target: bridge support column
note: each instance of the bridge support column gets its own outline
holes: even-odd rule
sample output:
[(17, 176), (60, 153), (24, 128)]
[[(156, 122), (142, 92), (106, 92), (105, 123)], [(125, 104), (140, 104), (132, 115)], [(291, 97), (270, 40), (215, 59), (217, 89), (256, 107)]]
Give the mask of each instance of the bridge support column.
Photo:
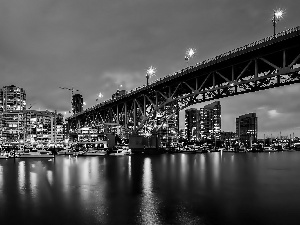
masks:
[(132, 122), (134, 122), (133, 129), (135, 132), (136, 128), (136, 103), (137, 102), (133, 101), (134, 107), (133, 117), (134, 121)]

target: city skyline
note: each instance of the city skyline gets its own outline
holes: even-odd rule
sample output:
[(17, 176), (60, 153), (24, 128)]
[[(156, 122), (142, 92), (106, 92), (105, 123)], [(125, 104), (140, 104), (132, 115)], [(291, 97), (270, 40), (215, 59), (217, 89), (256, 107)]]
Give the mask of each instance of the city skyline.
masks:
[[(182, 3), (178, 1), (126, 1), (120, 2), (98, 1), (66, 1), (62, 2), (52, 1), (28, 1), (7, 1), (0, 3), (2, 10), (0, 24), (2, 28), (1, 49), (1, 86), (15, 85), (26, 89), (28, 107), (31, 103), (33, 109), (43, 109), (56, 110), (60, 112), (71, 111), (71, 95), (68, 91), (59, 89), (60, 86), (78, 89), (86, 104), (85, 108), (95, 105), (100, 92), (104, 95), (99, 101), (111, 98), (112, 94), (122, 85), (124, 89), (129, 90), (146, 83), (146, 70), (152, 65), (157, 69), (156, 76), (149, 79), (150, 82), (187, 66), (184, 57), (186, 49), (191, 47), (198, 50), (188, 64), (193, 65), (201, 61), (273, 34), (272, 19), (272, 11), (278, 7), (286, 9), (286, 16), (276, 27), (277, 32), (300, 25), (298, 11), (300, 3), (293, 1), (251, 1), (222, 1), (208, 2), (186, 1)], [(300, 126), (299, 117), (300, 103), (298, 99), (300, 88), (298, 84), (221, 99), (222, 111), (222, 131), (235, 131), (235, 117), (250, 112), (256, 112), (258, 119), (258, 133), (261, 138), (263, 134), (276, 136), (281, 131), (282, 135), (294, 134), (300, 137)], [(180, 115), (180, 127), (184, 126), (184, 110)], [(198, 108), (210, 103), (206, 102), (192, 107)]]

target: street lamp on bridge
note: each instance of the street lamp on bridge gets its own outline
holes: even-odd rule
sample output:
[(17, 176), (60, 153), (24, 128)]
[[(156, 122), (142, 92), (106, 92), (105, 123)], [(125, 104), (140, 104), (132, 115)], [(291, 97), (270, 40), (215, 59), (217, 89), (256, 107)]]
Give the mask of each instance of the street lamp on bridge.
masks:
[(148, 87), (149, 83), (149, 78), (152, 78), (150, 77), (155, 76), (156, 70), (156, 68), (152, 66), (150, 66), (147, 70), (146, 74), (147, 84)]
[(104, 97), (102, 93), (100, 92), (97, 98), (96, 97), (96, 101), (97, 101), (102, 98)]
[(187, 63), (187, 67), (188, 65), (189, 58), (190, 60), (194, 55), (196, 52), (196, 50), (192, 48), (190, 48), (186, 51), (185, 60)]
[(277, 9), (273, 11), (273, 16), (272, 20), (274, 31), (274, 37), (276, 34), (276, 24), (282, 19), (284, 14), (284, 10), (280, 9)]

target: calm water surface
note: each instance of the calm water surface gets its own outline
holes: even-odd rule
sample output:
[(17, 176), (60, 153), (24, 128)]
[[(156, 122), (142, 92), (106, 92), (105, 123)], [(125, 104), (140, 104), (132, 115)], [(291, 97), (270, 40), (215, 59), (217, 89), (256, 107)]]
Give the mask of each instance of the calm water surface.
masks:
[(0, 224), (63, 224), (148, 224), (264, 224), (300, 224), (300, 152), (279, 152), (277, 153), (233, 153), (181, 154), (144, 155), (93, 157), (78, 157), (58, 156), (54, 159), (0, 159)]

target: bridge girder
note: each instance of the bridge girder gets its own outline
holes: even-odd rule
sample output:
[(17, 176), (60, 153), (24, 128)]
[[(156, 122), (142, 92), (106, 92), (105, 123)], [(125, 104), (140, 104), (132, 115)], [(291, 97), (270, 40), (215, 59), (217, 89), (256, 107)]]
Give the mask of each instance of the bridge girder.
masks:
[[(163, 125), (163, 123), (175, 114), (191, 105), (230, 96), (252, 92), (296, 83), (300, 83), (300, 28), (298, 27), (289, 32), (281, 34), (275, 37), (269, 37), (264, 40), (253, 43), (246, 48), (224, 54), (212, 61), (200, 64), (203, 66), (190, 67), (183, 69), (181, 73), (174, 76), (167, 76), (160, 83), (144, 87), (140, 91), (135, 94), (129, 94), (120, 98), (111, 104), (103, 105), (87, 112), (68, 119), (71, 127), (93, 126), (108, 122), (113, 122), (132, 130), (132, 132), (138, 132), (144, 127), (151, 127), (157, 130)], [(157, 124), (158, 115), (161, 118), (160, 125)]]

